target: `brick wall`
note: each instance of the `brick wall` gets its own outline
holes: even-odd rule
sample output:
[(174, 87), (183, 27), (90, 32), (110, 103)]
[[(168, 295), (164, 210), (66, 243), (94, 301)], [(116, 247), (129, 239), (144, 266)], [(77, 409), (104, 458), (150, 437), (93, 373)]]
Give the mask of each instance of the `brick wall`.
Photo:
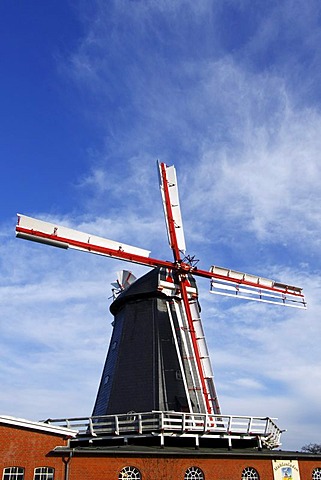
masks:
[(148, 457), (144, 458), (136, 457), (76, 457), (71, 458), (70, 467), (70, 480), (118, 480), (118, 476), (121, 469), (126, 466), (134, 466), (138, 468), (142, 475), (142, 480), (184, 480), (184, 476), (187, 469), (192, 466), (196, 466), (202, 469), (206, 480), (241, 480), (241, 476), (243, 469), (249, 466), (257, 469), (260, 475), (260, 480), (273, 480), (272, 464), (270, 459), (257, 460), (235, 459), (217, 459), (194, 457), (196, 458), (156, 458)]
[(64, 465), (61, 458), (48, 456), (48, 453), (58, 445), (65, 445), (67, 441), (58, 435), (54, 435), (38, 431), (34, 431), (11, 426), (4, 426), (0, 425), (0, 479), (2, 479), (3, 469), (7, 467), (18, 466), (25, 468), (25, 480), (33, 480), (34, 472), (34, 468), (44, 466), (53, 467), (56, 473), (55, 480), (64, 479)]
[[(174, 454), (165, 450), (144, 455), (132, 452), (126, 453), (116, 449), (112, 452), (80, 452), (75, 451), (69, 463), (69, 480), (118, 480), (120, 470), (126, 466), (136, 466), (142, 474), (142, 480), (184, 480), (184, 474), (189, 467), (196, 466), (202, 469), (205, 475), (205, 480), (240, 480), (243, 469), (247, 467), (254, 467), (258, 472), (261, 480), (273, 480), (272, 458), (276, 459), (283, 453), (273, 452), (265, 457), (255, 453), (251, 456), (233, 453), (203, 455), (201, 450), (195, 451), (195, 455), (190, 451), (188, 457), (182, 448), (181, 454)], [(55, 468), (55, 480), (65, 480), (65, 464), (63, 460), (67, 460), (68, 454), (52, 454), (55, 447), (67, 445), (67, 439), (62, 435), (11, 426), (0, 425), (0, 480), (4, 467), (19, 466), (25, 468), (25, 475), (24, 480), (33, 480), (34, 468), (45, 466)], [(299, 458), (299, 464), (301, 480), (312, 480), (312, 470), (317, 467), (321, 468), (321, 455), (313, 457), (305, 458)], [(295, 459), (298, 455), (294, 452), (291, 458)]]

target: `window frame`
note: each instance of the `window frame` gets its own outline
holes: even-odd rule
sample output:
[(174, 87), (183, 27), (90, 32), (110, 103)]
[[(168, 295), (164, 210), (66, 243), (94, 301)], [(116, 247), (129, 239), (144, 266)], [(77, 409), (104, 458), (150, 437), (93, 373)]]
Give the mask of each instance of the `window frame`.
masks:
[[(250, 466), (246, 466), (242, 471), (241, 480), (260, 480), (260, 476), (259, 473), (256, 468)], [(249, 475), (245, 475), (245, 472), (249, 472), (250, 473)]]
[[(124, 480), (122, 479), (131, 480), (142, 480), (142, 475), (140, 470), (136, 467), (132, 465), (126, 465), (128, 466), (124, 466), (119, 472), (118, 476), (118, 480)], [(123, 474), (126, 474), (126, 476), (123, 476)], [(129, 474), (130, 476), (127, 475)]]
[(313, 468), (311, 477), (312, 479), (313, 480), (321, 480), (321, 467), (316, 467), (314, 468)]
[(188, 467), (185, 472), (184, 476), (184, 480), (205, 480), (205, 475), (203, 470), (199, 467), (194, 465), (195, 466)]
[(11, 466), (9, 467), (4, 467), (3, 469), (2, 480), (24, 480), (25, 472), (25, 471), (24, 467), (16, 466)]
[[(55, 474), (55, 470), (53, 467), (47, 466), (43, 466), (39, 467), (35, 467), (34, 469), (34, 473), (33, 480), (54, 480)], [(41, 470), (39, 471), (36, 470)]]

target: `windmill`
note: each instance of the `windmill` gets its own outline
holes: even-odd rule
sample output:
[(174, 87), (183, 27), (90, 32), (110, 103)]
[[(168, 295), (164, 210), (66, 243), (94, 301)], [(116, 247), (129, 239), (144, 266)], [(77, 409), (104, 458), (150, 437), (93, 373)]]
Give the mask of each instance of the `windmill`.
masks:
[(198, 269), (193, 257), (185, 256), (186, 248), (179, 199), (175, 167), (159, 163), (160, 186), (169, 242), (173, 255), (173, 261), (152, 258), (149, 251), (18, 214), (16, 230), (18, 237), (66, 249), (70, 248), (152, 267), (151, 271), (137, 281), (128, 270), (120, 276), (114, 286), (119, 291), (111, 307), (115, 319), (113, 332), (93, 413), (94, 416), (133, 411), (175, 411), (216, 415), (221, 413), (214, 384), (212, 369), (201, 321), (195, 276), (209, 279), (211, 293), (299, 308), (307, 308), (301, 288), (253, 275), (213, 265), (209, 270)]

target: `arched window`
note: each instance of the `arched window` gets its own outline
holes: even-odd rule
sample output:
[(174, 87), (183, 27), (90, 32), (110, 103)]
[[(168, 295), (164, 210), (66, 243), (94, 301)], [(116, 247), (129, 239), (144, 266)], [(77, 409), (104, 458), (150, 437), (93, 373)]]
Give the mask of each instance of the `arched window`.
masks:
[(321, 467), (318, 467), (314, 469), (312, 473), (312, 480), (321, 480)]
[(190, 467), (186, 470), (184, 480), (203, 480), (205, 479), (203, 471), (198, 467), (194, 466), (193, 466), (191, 467)]
[(247, 467), (243, 470), (242, 475), (242, 480), (259, 480), (259, 476), (258, 471), (251, 467)]
[(24, 468), (20, 467), (8, 467), (4, 469), (3, 474), (3, 480), (23, 480), (24, 478)]
[(34, 471), (34, 480), (53, 480), (54, 478), (54, 468), (50, 467), (36, 467)]
[(125, 466), (120, 472), (118, 478), (118, 480), (141, 480), (141, 474), (140, 472), (136, 467), (132, 466)]

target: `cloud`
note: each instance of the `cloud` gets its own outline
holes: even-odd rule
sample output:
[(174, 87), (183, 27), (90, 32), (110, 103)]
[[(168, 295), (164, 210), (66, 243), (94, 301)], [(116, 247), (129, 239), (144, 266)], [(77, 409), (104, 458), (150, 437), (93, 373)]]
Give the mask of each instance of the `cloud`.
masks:
[[(224, 62), (212, 65), (211, 74), (207, 73), (207, 101), (209, 116), (224, 108), (223, 124), (226, 130), (226, 139), (218, 138), (218, 130), (203, 137), (203, 153), (194, 168), (198, 174), (190, 177), (186, 170), (184, 187), (188, 205), (199, 212), (199, 222), (206, 222), (207, 217), (214, 221), (220, 213), (220, 222), (253, 234), (260, 240), (268, 240), (275, 242), (293, 242), (293, 237), (299, 242), (303, 239), (318, 248), (320, 243), (318, 232), (320, 228), (319, 202), (320, 192), (319, 186), (320, 180), (319, 162), (321, 142), (319, 133), (321, 124), (321, 118), (316, 110), (309, 108), (296, 108), (281, 79), (264, 75), (252, 75), (233, 64)], [(220, 105), (216, 106), (218, 93)], [(215, 99), (211, 105), (211, 98)]]
[[(239, 229), (242, 222), (242, 228), (262, 241), (272, 237), (275, 242), (290, 242), (294, 238), (307, 238), (319, 248), (318, 230), (320, 219), (318, 206), (320, 174), (318, 168), (320, 145), (320, 115), (317, 108), (302, 105), (288, 83), (288, 79), (275, 71), (253, 72), (248, 66), (230, 55), (198, 60), (184, 56), (160, 76), (158, 70), (150, 67), (152, 53), (144, 47), (123, 81), (127, 82), (125, 89), (130, 93), (124, 111), (121, 102), (114, 111), (113, 127), (106, 116), (101, 118), (106, 138), (105, 149), (96, 158), (91, 172), (78, 186), (90, 189), (95, 206), (104, 203), (104, 199), (113, 198), (115, 205), (150, 203), (151, 164), (158, 157), (168, 163), (176, 163), (180, 170), (182, 196), (186, 198), (185, 209), (189, 217), (192, 208), (198, 211), (199, 221), (205, 223), (207, 218), (215, 219), (215, 211), (223, 212), (225, 221)], [(100, 49), (89, 57), (94, 64), (100, 58), (99, 77), (105, 91), (115, 87), (109, 75), (110, 63), (104, 56), (103, 46), (110, 38), (110, 32), (104, 29), (98, 32)], [(91, 43), (88, 39), (82, 47), (85, 51)], [(130, 175), (124, 175), (124, 167)], [(140, 201), (144, 193), (144, 203)], [(82, 49), (77, 55), (83, 55)]]

